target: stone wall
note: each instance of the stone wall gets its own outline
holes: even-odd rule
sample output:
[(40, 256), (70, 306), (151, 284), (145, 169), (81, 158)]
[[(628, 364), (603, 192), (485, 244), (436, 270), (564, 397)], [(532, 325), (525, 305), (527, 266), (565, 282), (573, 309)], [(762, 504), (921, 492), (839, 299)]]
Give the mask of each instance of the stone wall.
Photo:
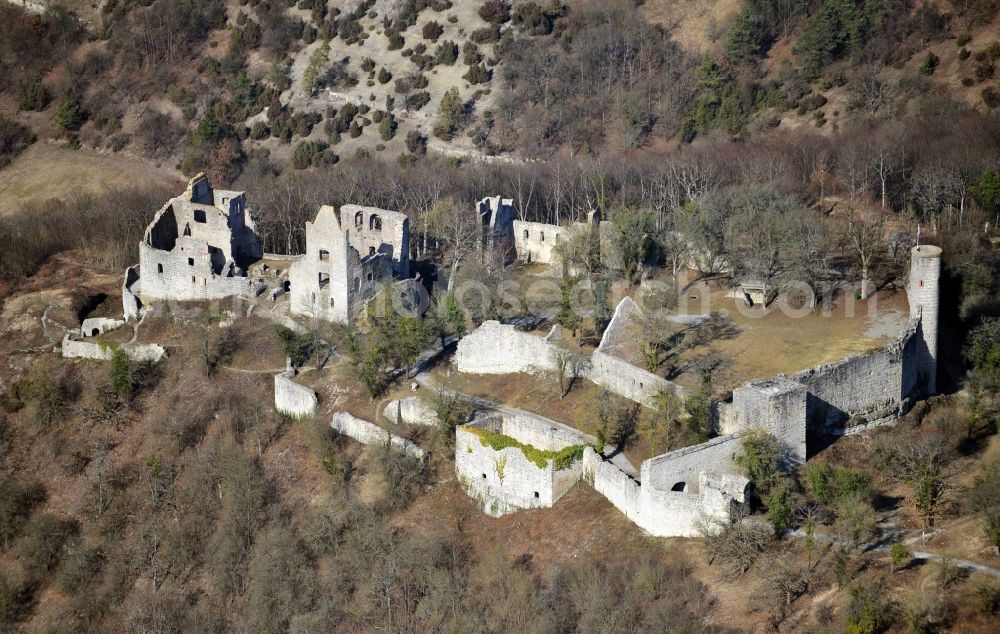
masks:
[(437, 416), (434, 408), (427, 404), (422, 399), (415, 397), (406, 397), (392, 400), (383, 408), (383, 415), (389, 420), (396, 424), (411, 424), (433, 426), (438, 424)]
[(200, 174), (190, 180), (185, 193), (167, 202), (155, 215), (145, 232), (140, 244), (139, 265), (143, 276), (139, 296), (145, 300), (210, 300), (234, 295), (254, 297), (264, 289), (263, 282), (249, 280), (245, 275), (246, 266), (263, 256), (260, 241), (243, 192), (214, 190), (204, 175)]
[(139, 319), (139, 312), (142, 306), (139, 296), (141, 291), (140, 274), (140, 269), (139, 265), (134, 265), (126, 270), (122, 286), (123, 315), (125, 320)]
[(62, 356), (66, 358), (82, 358), (98, 360), (111, 360), (119, 346), (131, 360), (146, 362), (159, 362), (165, 354), (164, 348), (156, 344), (147, 344), (131, 343), (118, 346), (118, 345), (94, 343), (74, 339), (69, 335), (65, 335), (61, 345)]
[(691, 493), (698, 493), (699, 479), (701, 472), (724, 473), (733, 473), (738, 471), (732, 457), (738, 453), (740, 433), (727, 436), (721, 436), (702, 443), (657, 456), (644, 462), (641, 467), (641, 479), (643, 485), (667, 491), (681, 490)]
[(786, 463), (793, 464), (804, 462), (806, 458), (807, 393), (804, 385), (780, 375), (772, 379), (749, 382), (735, 389), (733, 395), (733, 404), (742, 414), (741, 424), (745, 427), (762, 427), (781, 442)]
[(513, 225), (514, 217), (513, 200), (499, 196), (482, 198), (477, 204), (477, 210), (479, 214), (482, 231), (481, 247), (494, 250), (499, 253), (504, 263), (509, 263), (513, 261), (516, 255), (516, 250)]
[[(519, 331), (512, 325), (505, 325), (495, 321), (487, 321), (459, 341), (454, 359), (457, 371), (474, 374), (501, 374), (522, 372), (536, 374), (552, 373), (557, 370), (555, 361), (559, 348), (547, 338)], [(657, 395), (662, 391), (683, 396), (683, 390), (679, 386), (629, 363), (596, 350), (590, 357), (590, 363), (583, 366), (580, 376), (606, 388), (610, 391), (647, 406), (654, 406)]]
[(533, 222), (514, 220), (513, 225), (515, 247), (519, 260), (536, 263), (551, 263), (557, 260), (557, 255), (554, 250), (555, 246), (560, 240), (568, 237), (567, 228), (549, 224)]
[(276, 410), (295, 419), (313, 416), (317, 412), (318, 399), (315, 391), (294, 381), (292, 372), (284, 372), (274, 376), (274, 402)]
[(553, 355), (555, 347), (544, 338), (517, 330), (515, 326), (502, 324), (496, 321), (490, 320), (484, 322), (476, 329), (461, 339), (458, 343), (454, 359), (457, 371), (474, 374), (500, 374), (524, 372), (535, 374), (553, 372), (556, 368)]
[(140, 242), (140, 269), (142, 273), (140, 298), (146, 303), (159, 299), (187, 301), (210, 300), (233, 296), (254, 297), (267, 287), (261, 282), (236, 274), (230, 269), (223, 269), (221, 273), (214, 273), (209, 245), (190, 237), (179, 237), (175, 250), (169, 251), (160, 250)]
[(338, 323), (348, 323), (360, 313), (366, 302), (375, 295), (379, 284), (392, 276), (390, 255), (378, 251), (370, 255), (363, 255), (350, 243), (348, 233), (343, 228), (333, 207), (325, 205), (320, 208), (314, 221), (306, 223), (306, 253), (292, 263), (289, 271), (291, 313)]
[[(551, 459), (543, 469), (528, 459), (520, 448), (512, 447), (496, 450), (483, 444), (479, 436), (461, 425), (456, 430), (455, 468), (458, 478), (469, 495), (477, 500), (487, 514), (498, 516), (524, 508), (550, 507), (580, 479), (582, 462), (577, 459), (564, 469), (556, 470)], [(491, 421), (480, 421), (476, 423), (501, 434), (502, 423), (495, 419)]]
[(894, 342), (870, 352), (851, 356), (834, 363), (821, 365), (788, 377), (804, 385), (807, 390), (807, 430), (827, 433), (838, 433), (842, 431), (842, 424), (850, 418), (879, 418), (896, 413), (902, 413), (909, 407), (911, 394), (917, 382), (917, 368), (913, 358), (919, 321), (911, 319), (910, 324)]
[(942, 251), (940, 247), (929, 245), (921, 245), (911, 248), (911, 264), (907, 288), (907, 294), (911, 317), (921, 317), (921, 329), (915, 342), (913, 361), (916, 368), (914, 373), (919, 375), (925, 391), (929, 394), (936, 393), (936, 385), (938, 348), (937, 339), (939, 304), (939, 282)]
[(333, 415), (330, 426), (340, 433), (366, 445), (384, 446), (387, 442), (397, 450), (417, 459), (421, 459), (425, 456), (423, 450), (410, 440), (394, 435), (372, 423), (355, 417), (345, 412), (339, 412)]
[(96, 336), (118, 328), (124, 325), (124, 320), (101, 317), (85, 318), (81, 325), (80, 332), (81, 336), (86, 337)]
[(710, 521), (730, 522), (747, 503), (749, 482), (740, 476), (725, 475), (703, 472), (697, 473), (695, 492), (663, 490), (644, 480), (641, 485), (588, 447), (583, 452), (583, 478), (632, 521), (651, 534), (657, 536), (694, 536), (698, 534), (702, 523)]
[(573, 429), (552, 425), (548, 421), (521, 413), (502, 411), (488, 416), (500, 422), (499, 433), (512, 437), (519, 441), (545, 451), (556, 451), (575, 445), (588, 444), (588, 439), (581, 433)]
[(662, 392), (683, 396), (685, 392), (680, 386), (616, 357), (595, 350), (591, 357), (591, 364), (585, 375), (586, 378), (612, 392), (649, 407), (656, 407), (656, 397)]
[(348, 204), (340, 207), (340, 227), (347, 231), (349, 244), (356, 249), (362, 258), (378, 253), (385, 255), (390, 262), (393, 276), (405, 278), (409, 276), (409, 219), (405, 214), (372, 207)]

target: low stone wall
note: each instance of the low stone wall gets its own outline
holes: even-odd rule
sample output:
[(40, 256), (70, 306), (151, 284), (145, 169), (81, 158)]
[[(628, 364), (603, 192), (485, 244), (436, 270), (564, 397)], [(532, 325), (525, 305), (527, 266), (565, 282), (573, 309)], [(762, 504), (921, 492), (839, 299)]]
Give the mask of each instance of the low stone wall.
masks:
[(276, 410), (283, 414), (295, 418), (303, 418), (312, 416), (317, 412), (318, 399), (315, 391), (306, 386), (296, 383), (293, 379), (293, 373), (289, 372), (274, 375), (274, 402)]
[(159, 362), (165, 354), (164, 348), (156, 344), (139, 344), (135, 343), (120, 345), (94, 343), (76, 340), (67, 335), (62, 340), (61, 350), (62, 356), (66, 358), (82, 358), (98, 360), (111, 360), (116, 350), (121, 348), (131, 360), (144, 362)]
[(399, 399), (394, 399), (387, 404), (383, 410), (383, 415), (389, 420), (396, 424), (412, 424), (433, 426), (438, 424), (436, 412), (433, 408), (417, 397), (406, 397)]
[(499, 412), (486, 417), (500, 420), (498, 432), (545, 451), (557, 451), (574, 445), (589, 444), (588, 439), (578, 431), (555, 426), (542, 419), (513, 412)]
[(84, 319), (81, 325), (80, 332), (81, 336), (85, 337), (96, 336), (118, 328), (124, 325), (125, 321), (111, 318), (98, 317)]
[(346, 412), (339, 412), (333, 415), (330, 425), (336, 431), (366, 445), (384, 445), (388, 442), (394, 448), (414, 458), (423, 459), (424, 451), (410, 440), (391, 434), (386, 430), (370, 422), (357, 418)]
[(592, 354), (590, 366), (584, 377), (612, 392), (649, 407), (656, 407), (656, 397), (662, 392), (684, 397), (685, 393), (682, 387), (623, 360), (601, 352), (596, 351)]

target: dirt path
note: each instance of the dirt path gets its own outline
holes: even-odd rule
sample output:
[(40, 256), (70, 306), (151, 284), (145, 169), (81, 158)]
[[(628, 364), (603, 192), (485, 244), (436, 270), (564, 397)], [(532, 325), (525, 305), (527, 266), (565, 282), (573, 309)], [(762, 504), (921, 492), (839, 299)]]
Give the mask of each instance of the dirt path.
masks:
[[(1000, 569), (968, 560), (941, 554), (923, 551), (911, 551), (911, 558), (916, 560), (941, 562), (947, 560), (949, 564), (968, 570), (1000, 578)], [(883, 542), (877, 543), (866, 543), (859, 545), (862, 551), (889, 553), (891, 545)], [(825, 533), (815, 532), (812, 537), (828, 543), (840, 544), (841, 540), (834, 536)], [(807, 534), (801, 529), (785, 530), (782, 535), (805, 539)], [(771, 526), (766, 522), (760, 520), (744, 519), (744, 523), (770, 530)]]

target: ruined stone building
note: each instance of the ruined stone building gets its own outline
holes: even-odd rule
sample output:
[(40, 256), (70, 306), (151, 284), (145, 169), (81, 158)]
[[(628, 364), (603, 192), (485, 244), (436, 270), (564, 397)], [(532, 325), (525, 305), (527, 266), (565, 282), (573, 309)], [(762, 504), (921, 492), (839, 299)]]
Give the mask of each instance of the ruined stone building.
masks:
[(126, 317), (133, 317), (140, 304), (155, 300), (207, 300), (233, 296), (254, 297), (263, 290), (263, 285), (248, 278), (246, 274), (247, 267), (263, 256), (261, 244), (243, 192), (213, 189), (204, 173), (191, 179), (183, 194), (168, 201), (155, 215), (139, 245), (139, 265), (127, 271), (123, 297)]
[(378, 253), (386, 255), (391, 265), (392, 274), (396, 277), (404, 278), (409, 276), (409, 218), (403, 213), (376, 208), (348, 204), (340, 208), (340, 224), (347, 232), (348, 242), (362, 257)]
[(289, 271), (291, 310), (293, 314), (340, 323), (348, 323), (361, 312), (366, 302), (376, 294), (379, 283), (409, 274), (409, 226), (407, 217), (401, 213), (347, 204), (341, 208), (339, 218), (333, 206), (325, 205), (320, 208), (314, 221), (306, 223), (306, 253), (293, 262)]
[(514, 217), (513, 200), (499, 196), (483, 198), (476, 204), (482, 232), (481, 247), (485, 249), (492, 249), (499, 253), (504, 263), (508, 264), (513, 262), (516, 256), (515, 238), (513, 225)]
[[(202, 173), (192, 178), (183, 194), (167, 202), (155, 215), (140, 244), (139, 265), (128, 268), (122, 287), (124, 318), (137, 318), (142, 305), (157, 300), (210, 300), (236, 296), (253, 299), (268, 289), (267, 275), (278, 285), (268, 295), (272, 302), (288, 292), (291, 313), (341, 323), (351, 321), (375, 293), (379, 282), (409, 276), (409, 220), (403, 213), (347, 204), (338, 211), (330, 206), (322, 206), (313, 222), (306, 222), (306, 253), (298, 256), (265, 255), (243, 192), (214, 189)], [(288, 269), (277, 274), (268, 265), (277, 260), (291, 263)], [(263, 258), (269, 260), (254, 267), (255, 277), (248, 276), (249, 267)]]

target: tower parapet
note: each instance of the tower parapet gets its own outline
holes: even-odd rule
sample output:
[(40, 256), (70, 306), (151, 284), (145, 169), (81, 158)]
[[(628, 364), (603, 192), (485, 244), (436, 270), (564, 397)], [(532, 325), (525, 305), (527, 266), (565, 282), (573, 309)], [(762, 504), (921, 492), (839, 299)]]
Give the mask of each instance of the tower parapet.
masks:
[(939, 303), (939, 283), (942, 248), (932, 245), (920, 245), (911, 248), (911, 264), (907, 292), (911, 317), (920, 317), (920, 324), (915, 361), (918, 374), (923, 380), (927, 394), (934, 394), (937, 390), (936, 380)]

